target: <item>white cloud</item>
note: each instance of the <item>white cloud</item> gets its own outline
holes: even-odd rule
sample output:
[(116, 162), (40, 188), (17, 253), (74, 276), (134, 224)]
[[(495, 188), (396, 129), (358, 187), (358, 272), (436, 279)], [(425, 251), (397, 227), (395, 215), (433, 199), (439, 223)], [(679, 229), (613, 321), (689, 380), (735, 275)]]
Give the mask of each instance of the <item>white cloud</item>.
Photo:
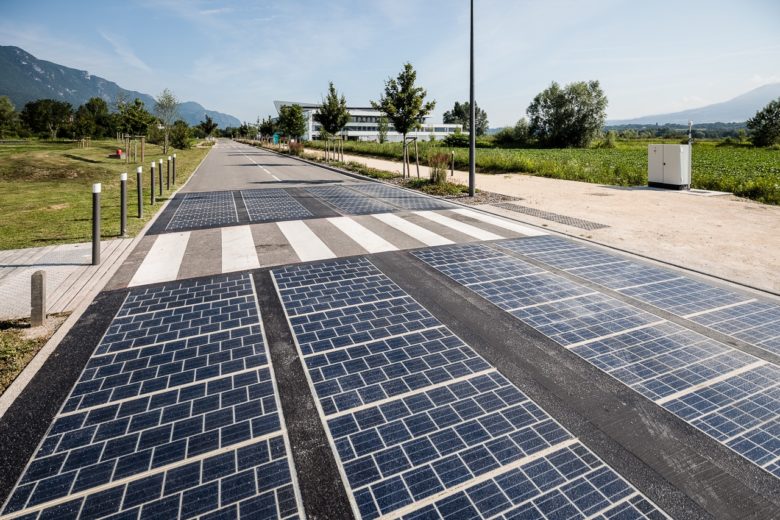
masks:
[(99, 31), (99, 35), (111, 45), (115, 53), (123, 59), (127, 65), (146, 72), (152, 72), (151, 68), (137, 56), (127, 44), (119, 37), (115, 35), (111, 35), (102, 30)]

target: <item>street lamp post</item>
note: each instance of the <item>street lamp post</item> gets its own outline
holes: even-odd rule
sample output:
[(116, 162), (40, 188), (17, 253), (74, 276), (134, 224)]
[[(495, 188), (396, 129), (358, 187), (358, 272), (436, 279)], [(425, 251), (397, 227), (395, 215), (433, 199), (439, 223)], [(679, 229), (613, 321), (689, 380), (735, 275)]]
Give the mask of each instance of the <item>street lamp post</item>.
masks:
[(470, 94), (469, 149), (469, 197), (474, 197), (475, 193), (475, 106), (474, 83), (474, 0), (470, 0)]

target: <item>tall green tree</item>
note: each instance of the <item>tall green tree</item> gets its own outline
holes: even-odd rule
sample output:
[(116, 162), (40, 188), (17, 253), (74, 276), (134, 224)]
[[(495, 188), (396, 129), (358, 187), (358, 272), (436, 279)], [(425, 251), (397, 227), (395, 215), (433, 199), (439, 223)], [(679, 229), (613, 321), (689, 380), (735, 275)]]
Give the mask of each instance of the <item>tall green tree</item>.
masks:
[(173, 92), (166, 88), (158, 96), (155, 100), (155, 105), (154, 110), (162, 125), (165, 138), (163, 151), (164, 155), (168, 153), (168, 146), (170, 134), (170, 130), (174, 123), (178, 118), (178, 108), (179, 102)]
[(306, 131), (306, 120), (303, 114), (301, 106), (297, 104), (281, 106), (277, 125), (279, 130), (285, 137), (296, 139), (300, 138)]
[[(464, 131), (469, 131), (470, 127), (470, 103), (467, 101), (460, 103), (456, 101), (451, 111), (446, 111), (443, 115), (443, 122), (447, 124), (461, 124)], [(475, 102), (475, 111), (476, 115), (475, 122), (475, 132), (477, 136), (481, 136), (487, 133), (489, 126), (488, 117), (486, 111), (482, 109)]]
[(218, 124), (214, 122), (212, 118), (207, 114), (204, 121), (199, 122), (198, 126), (204, 133), (206, 137), (210, 136), (218, 126)]
[(267, 137), (271, 137), (276, 131), (276, 125), (270, 115), (261, 121), (258, 129), (261, 136)]
[(536, 96), (527, 110), (530, 121), (530, 132), (543, 146), (556, 147), (587, 147), (600, 133), (605, 123), (608, 100), (597, 81), (571, 83), (563, 88), (556, 82)]
[(97, 97), (93, 97), (77, 109), (74, 118), (74, 129), (77, 137), (88, 137), (101, 138), (111, 134), (112, 126), (112, 120), (107, 103), (101, 98)]
[(17, 115), (15, 111), (15, 107), (7, 96), (0, 96), (0, 139), (5, 137), (6, 132), (12, 130), (15, 125)]
[(146, 110), (145, 105), (140, 99), (136, 98), (133, 102), (128, 102), (123, 99), (118, 100), (117, 104), (118, 116), (118, 125), (121, 132), (127, 133), (133, 135), (147, 135), (149, 127), (155, 120), (154, 116)]
[(314, 115), (314, 120), (319, 123), (324, 131), (328, 134), (334, 135), (341, 131), (350, 120), (350, 116), (347, 110), (346, 100), (343, 94), (340, 99), (332, 81), (329, 85), (328, 93), (322, 101), (320, 108)]
[(410, 63), (406, 63), (397, 78), (389, 78), (385, 84), (385, 92), (380, 98), (379, 102), (371, 101), (372, 108), (382, 111), (392, 123), (396, 131), (402, 134), (404, 142), (404, 151), (406, 156), (406, 136), (412, 130), (419, 127), (424, 119), (435, 107), (435, 101), (424, 102), (428, 91), (415, 85), (416, 77), (416, 72)]
[(71, 117), (73, 112), (70, 103), (49, 99), (43, 99), (29, 102), (25, 105), (20, 114), (20, 118), (23, 124), (33, 132), (41, 134), (47, 133), (51, 139), (55, 139), (62, 128), (70, 124)]
[(753, 117), (748, 120), (746, 124), (750, 134), (751, 142), (756, 146), (770, 146), (776, 143), (780, 143), (780, 98), (770, 102), (762, 109), (757, 112)]

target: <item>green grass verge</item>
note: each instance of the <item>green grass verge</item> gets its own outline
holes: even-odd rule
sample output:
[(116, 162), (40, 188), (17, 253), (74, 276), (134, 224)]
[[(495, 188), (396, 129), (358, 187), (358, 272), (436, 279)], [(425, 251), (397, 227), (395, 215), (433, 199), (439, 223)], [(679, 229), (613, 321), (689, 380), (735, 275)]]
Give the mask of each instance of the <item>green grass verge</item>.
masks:
[(0, 322), (0, 394), (2, 394), (46, 342), (49, 336), (30, 338), (25, 337), (24, 329), (29, 327), (29, 323), (25, 320)]
[(421, 179), (414, 178), (407, 180), (404, 184), (405, 187), (421, 191), (428, 194), (438, 196), (455, 196), (464, 194), (468, 194), (468, 186), (453, 183), (435, 184), (428, 179), (420, 178)]
[[(617, 148), (557, 149), (477, 149), (476, 169), (482, 173), (526, 173), (545, 177), (621, 186), (638, 186), (647, 184), (647, 141), (618, 142)], [(692, 182), (694, 188), (729, 192), (764, 203), (780, 204), (780, 150), (755, 148), (742, 146), (719, 146), (720, 142), (708, 141), (694, 144)], [(344, 152), (401, 161), (402, 153), (401, 143), (372, 143), (348, 141), (344, 143)], [(468, 150), (461, 148), (449, 149), (437, 143), (421, 142), (419, 148), (422, 163), (432, 147), (448, 152), (455, 151), (455, 168), (464, 169), (468, 168)], [(314, 141), (305, 143), (308, 148), (322, 149), (325, 143)]]
[[(164, 191), (154, 207), (150, 206), (149, 182), (151, 161), (163, 158), (164, 168), (167, 157), (162, 156), (162, 147), (147, 144), (144, 164), (128, 164), (121, 160), (109, 157), (118, 147), (114, 140), (93, 141), (91, 148), (81, 149), (74, 144), (50, 143), (37, 141), (21, 144), (0, 145), (0, 249), (11, 249), (87, 241), (91, 240), (92, 183), (102, 182), (101, 209), (101, 236), (106, 239), (119, 236), (120, 204), (119, 173), (128, 172), (128, 235), (134, 236), (156, 212), (174, 189)], [(177, 151), (177, 187), (185, 182), (210, 149), (206, 147)], [(137, 219), (136, 166), (143, 166), (143, 193), (144, 219)]]

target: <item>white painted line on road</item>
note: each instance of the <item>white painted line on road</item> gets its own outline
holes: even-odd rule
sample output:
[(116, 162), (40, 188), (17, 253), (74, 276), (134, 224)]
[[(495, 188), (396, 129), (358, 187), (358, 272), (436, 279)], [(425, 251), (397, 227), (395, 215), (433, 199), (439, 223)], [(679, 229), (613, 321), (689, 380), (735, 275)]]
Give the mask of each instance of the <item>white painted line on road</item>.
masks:
[(247, 225), (243, 226), (222, 228), (221, 232), (222, 238), (222, 273), (260, 268), (260, 265), (250, 227)]
[(548, 235), (545, 232), (526, 226), (509, 221), (505, 219), (485, 214), (475, 211), (463, 208), (451, 210), (462, 215), (482, 221), (495, 226), (500, 227), (529, 236), (537, 236)]
[(455, 230), (479, 240), (493, 240), (506, 238), (499, 235), (459, 221), (431, 211), (416, 211), (415, 214), (437, 223)]
[(153, 245), (147, 254), (130, 282), (129, 287), (174, 280), (176, 279), (190, 236), (190, 232), (181, 232), (158, 235)]
[(244, 153), (243, 155), (249, 160), (264, 171), (264, 172), (268, 174), (275, 180), (280, 182), (281, 180), (273, 174), (267, 169), (263, 166), (259, 164), (250, 157), (248, 156)]
[(340, 217), (333, 217), (326, 219), (343, 232), (362, 247), (369, 253), (375, 253), (398, 250), (398, 248), (375, 233), (371, 231), (349, 217), (344, 216)]
[(373, 217), (394, 228), (406, 234), (428, 246), (436, 246), (454, 244), (454, 242), (444, 237), (391, 213), (385, 213), (383, 214), (374, 214)]
[(335, 258), (337, 257), (318, 236), (301, 220), (296, 221), (276, 222), (277, 225), (301, 261), (308, 261)]

